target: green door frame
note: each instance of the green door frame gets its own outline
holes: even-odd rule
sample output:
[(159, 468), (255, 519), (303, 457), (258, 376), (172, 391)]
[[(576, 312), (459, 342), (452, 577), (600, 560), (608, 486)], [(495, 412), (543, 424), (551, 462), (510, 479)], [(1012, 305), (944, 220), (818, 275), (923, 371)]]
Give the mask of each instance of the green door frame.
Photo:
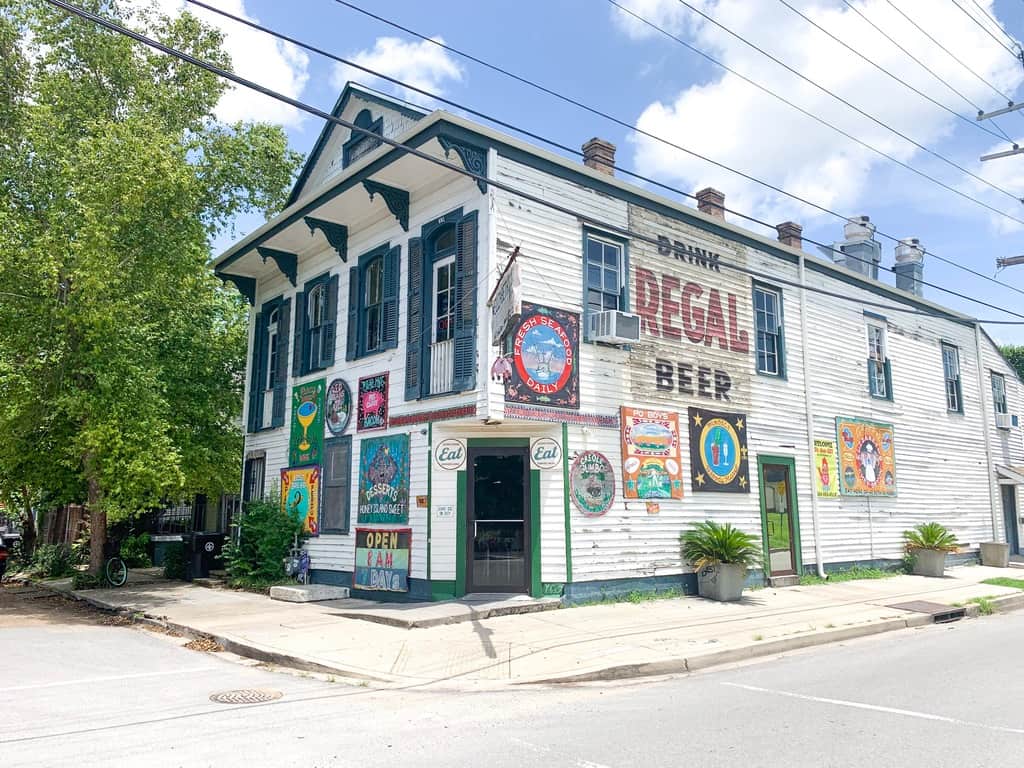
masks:
[(792, 512), (792, 521), (791, 532), (794, 548), (794, 564), (797, 575), (803, 575), (798, 502), (796, 479), (795, 459), (791, 456), (767, 455), (758, 455), (757, 460), (760, 506), (764, 560), (763, 572), (766, 579), (770, 576), (770, 557), (766, 511), (765, 485), (764, 478), (764, 465), (769, 464), (787, 466), (789, 474), (789, 482), (790, 508)]
[[(530, 595), (534, 597), (542, 597), (544, 593), (541, 575), (540, 470), (529, 469), (530, 487), (529, 495), (531, 508), (528, 517), (530, 528)], [(466, 581), (467, 521), (468, 471), (460, 470), (457, 474), (456, 566), (455, 597), (463, 597), (466, 593)], [(529, 447), (530, 441), (529, 437), (517, 438), (508, 437), (504, 438), (468, 438), (467, 448)]]

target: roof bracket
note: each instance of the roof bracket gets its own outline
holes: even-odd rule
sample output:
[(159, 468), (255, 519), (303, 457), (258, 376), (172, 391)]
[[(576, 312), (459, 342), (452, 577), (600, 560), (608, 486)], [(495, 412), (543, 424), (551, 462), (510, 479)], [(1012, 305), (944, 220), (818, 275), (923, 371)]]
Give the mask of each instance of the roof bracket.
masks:
[(258, 246), (256, 249), (265, 264), (268, 258), (273, 259), (279, 270), (290, 282), (293, 287), (297, 286), (297, 255), (290, 253), (262, 246)]
[(313, 235), (318, 228), (322, 231), (329, 243), (337, 252), (342, 261), (347, 263), (348, 235), (348, 229), (346, 225), (333, 222), (309, 216), (305, 216), (304, 220)]
[(371, 180), (364, 180), (363, 184), (369, 194), (371, 202), (376, 194), (380, 194), (390, 211), (398, 220), (404, 231), (408, 232), (408, 226), (410, 202), (410, 197), (408, 191), (399, 188), (393, 187)]
[(255, 278), (221, 272), (215, 272), (216, 276), (226, 283), (230, 281), (247, 300), (250, 306), (255, 306), (256, 282)]
[[(444, 133), (439, 133), (437, 139), (448, 158), (452, 149), (456, 152), (466, 170), (479, 176), (487, 177), (487, 153), (485, 149), (458, 140)], [(477, 186), (485, 195), (487, 191), (487, 182), (481, 179), (476, 179)]]

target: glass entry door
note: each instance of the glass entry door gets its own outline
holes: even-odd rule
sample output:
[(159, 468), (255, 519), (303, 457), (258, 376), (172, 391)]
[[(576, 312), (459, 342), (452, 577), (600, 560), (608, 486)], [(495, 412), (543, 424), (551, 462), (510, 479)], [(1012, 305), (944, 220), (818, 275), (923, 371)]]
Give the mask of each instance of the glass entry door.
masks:
[(770, 460), (762, 461), (759, 457), (762, 521), (767, 552), (765, 568), (769, 576), (797, 575), (798, 534), (793, 481), (794, 468), (791, 460), (784, 463), (775, 463)]
[(467, 592), (528, 592), (530, 583), (529, 562), (530, 543), (529, 518), (529, 464), (527, 448), (473, 448), (468, 451), (467, 474), (468, 494), (467, 525)]

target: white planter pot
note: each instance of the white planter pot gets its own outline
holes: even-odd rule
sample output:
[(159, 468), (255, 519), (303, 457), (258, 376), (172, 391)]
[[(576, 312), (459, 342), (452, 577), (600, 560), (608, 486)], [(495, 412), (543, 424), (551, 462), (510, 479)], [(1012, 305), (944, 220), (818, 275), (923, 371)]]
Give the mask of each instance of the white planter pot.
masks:
[(743, 588), (746, 580), (747, 568), (743, 565), (728, 563), (719, 563), (719, 564), (701, 569), (698, 573), (698, 593), (702, 597), (719, 601), (737, 601), (741, 599)]
[(914, 575), (919, 575), (931, 577), (941, 577), (944, 575), (946, 552), (937, 550), (925, 549), (915, 549), (911, 552), (914, 558), (914, 563), (912, 571)]
[(1006, 568), (1009, 564), (1009, 546), (1007, 543), (993, 542), (984, 542), (980, 544), (981, 558), (982, 565), (994, 567)]

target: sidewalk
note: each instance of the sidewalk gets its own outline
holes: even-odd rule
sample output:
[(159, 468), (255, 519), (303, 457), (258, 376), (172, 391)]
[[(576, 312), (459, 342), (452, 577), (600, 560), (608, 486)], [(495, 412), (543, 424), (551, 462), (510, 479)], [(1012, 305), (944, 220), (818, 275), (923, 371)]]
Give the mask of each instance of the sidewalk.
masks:
[[(932, 615), (890, 606), (918, 599), (941, 604), (966, 603), (970, 617), (978, 608), (967, 603), (970, 598), (990, 596), (997, 611), (1024, 607), (1024, 591), (979, 583), (995, 576), (1024, 578), (1022, 570), (970, 566), (949, 569), (943, 580), (912, 576), (746, 592), (741, 603), (718, 603), (694, 597), (578, 607), (409, 628), (353, 616), (351, 601), (297, 604), (274, 601), (261, 595), (133, 576), (125, 588), (81, 591), (73, 594), (103, 608), (139, 613), (190, 633), (208, 635), (232, 652), (284, 665), (385, 684), (467, 687), (472, 684), (542, 683), (623, 678), (682, 672), (829, 642), (932, 623)], [(400, 607), (406, 618), (415, 619), (416, 611), (435, 617), (446, 603)], [(473, 610), (460, 603), (451, 607), (462, 612)], [(380, 613), (395, 612), (395, 606), (384, 606)], [(50, 583), (51, 588), (69, 589), (69, 585)]]

